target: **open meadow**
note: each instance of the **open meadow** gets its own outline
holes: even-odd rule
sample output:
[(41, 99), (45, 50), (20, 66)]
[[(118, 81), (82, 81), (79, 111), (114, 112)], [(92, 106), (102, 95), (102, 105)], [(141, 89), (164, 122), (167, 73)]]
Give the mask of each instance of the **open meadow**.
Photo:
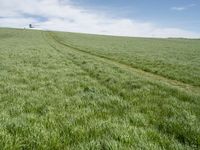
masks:
[(106, 36), (61, 32), (56, 32), (16, 29), (0, 28), (0, 149), (4, 149), (9, 150), (14, 149), (18, 150), (23, 149), (78, 149), (100, 149), (104, 150), (111, 149), (150, 149), (154, 150), (158, 149), (166, 149), (170, 150), (175, 149), (185, 150), (192, 149), (200, 149), (200, 40), (184, 39), (162, 39), (140, 38)]

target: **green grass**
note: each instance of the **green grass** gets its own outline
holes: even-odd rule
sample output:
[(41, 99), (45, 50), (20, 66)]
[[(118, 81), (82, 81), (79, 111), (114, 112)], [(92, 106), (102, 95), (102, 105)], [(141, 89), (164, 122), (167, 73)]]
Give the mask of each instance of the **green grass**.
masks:
[(80, 34), (68, 33), (57, 32), (56, 35), (59, 40), (66, 43), (82, 49), (87, 52), (108, 58), (116, 61), (122, 63), (129, 65), (133, 67), (142, 69), (142, 70), (161, 75), (167, 78), (178, 80), (183, 82), (197, 86), (200, 86), (200, 40), (178, 39), (159, 39), (137, 38), (133, 38), (101, 36)]
[[(171, 39), (154, 39), (110, 37), (69, 33), (36, 31), (30, 30), (0, 29), (0, 149), (153, 149), (199, 149), (200, 145), (200, 110), (199, 69), (200, 63), (198, 57), (200, 57), (199, 40)], [(162, 59), (162, 65), (155, 64)]]

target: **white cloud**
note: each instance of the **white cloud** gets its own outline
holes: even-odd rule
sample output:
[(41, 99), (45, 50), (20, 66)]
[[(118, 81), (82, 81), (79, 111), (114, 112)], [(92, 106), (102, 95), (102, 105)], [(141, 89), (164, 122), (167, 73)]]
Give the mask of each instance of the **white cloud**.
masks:
[(184, 7), (173, 7), (170, 9), (178, 11), (186, 10), (188, 8)]
[(91, 10), (87, 10), (83, 8), (73, 5), (71, 0), (31, 0), (0, 0), (0, 26), (17, 27), (22, 27), (26, 26), (30, 23), (36, 24), (40, 26), (40, 28), (47, 29), (63, 31), (82, 32), (87, 33), (91, 33), (113, 35), (129, 36), (152, 37), (191, 37), (193, 38), (200, 37), (200, 34), (195, 33), (177, 28), (158, 27), (158, 26), (150, 22), (141, 22), (130, 19), (124, 18), (119, 19), (115, 19), (106, 16), (106, 14), (103, 15)]
[(172, 7), (171, 9), (177, 11), (181, 11), (189, 9), (197, 5), (193, 4), (189, 4), (191, 5), (181, 6), (177, 7), (177, 6)]

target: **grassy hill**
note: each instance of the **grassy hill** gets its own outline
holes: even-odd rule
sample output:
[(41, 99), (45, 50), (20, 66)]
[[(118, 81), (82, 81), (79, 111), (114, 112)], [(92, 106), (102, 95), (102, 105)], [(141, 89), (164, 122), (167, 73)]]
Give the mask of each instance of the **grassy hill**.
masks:
[(153, 149), (200, 149), (200, 143), (200, 40), (178, 39), (158, 39), (102, 36), (70, 33), (27, 30), (7, 29), (0, 29), (0, 149)]

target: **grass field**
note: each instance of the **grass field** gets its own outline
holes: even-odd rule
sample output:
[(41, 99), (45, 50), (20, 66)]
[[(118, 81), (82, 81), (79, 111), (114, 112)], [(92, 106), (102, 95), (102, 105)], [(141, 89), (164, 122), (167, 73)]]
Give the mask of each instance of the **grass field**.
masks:
[(5, 29), (0, 29), (0, 149), (104, 149), (169, 149), (200, 149), (200, 143), (200, 40), (174, 39), (154, 39), (119, 37), (102, 36), (68, 33), (27, 30)]
[(193, 85), (200, 86), (200, 58), (199, 60), (200, 52), (200, 40), (178, 39), (163, 39), (125, 38), (117, 37), (101, 36), (80, 34), (68, 33), (57, 32), (57, 39), (65, 43), (84, 50), (87, 52), (103, 57), (114, 60), (121, 63), (129, 65), (135, 68), (137, 68), (172, 79), (181, 81)]

